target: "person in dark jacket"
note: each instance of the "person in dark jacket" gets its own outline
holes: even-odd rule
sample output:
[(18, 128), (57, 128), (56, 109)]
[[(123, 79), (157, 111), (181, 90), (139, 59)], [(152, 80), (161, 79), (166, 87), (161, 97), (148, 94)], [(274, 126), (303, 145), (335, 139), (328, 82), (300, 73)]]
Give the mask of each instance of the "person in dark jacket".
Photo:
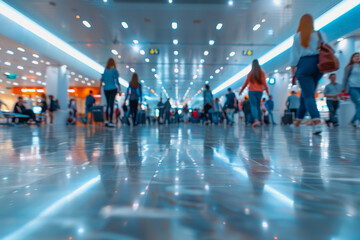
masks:
[(96, 101), (94, 97), (93, 96), (93, 92), (94, 91), (90, 90), (89, 94), (86, 98), (85, 107), (85, 117), (83, 122), (86, 124), (88, 120), (88, 117), (89, 113), (91, 114), (90, 119), (90, 125), (92, 122), (92, 110), (94, 105)]
[(247, 96), (245, 96), (245, 98), (243, 102), (242, 101), (242, 106), (245, 117), (245, 121), (246, 125), (254, 123), (253, 122), (251, 109), (250, 100), (249, 102), (249, 97)]

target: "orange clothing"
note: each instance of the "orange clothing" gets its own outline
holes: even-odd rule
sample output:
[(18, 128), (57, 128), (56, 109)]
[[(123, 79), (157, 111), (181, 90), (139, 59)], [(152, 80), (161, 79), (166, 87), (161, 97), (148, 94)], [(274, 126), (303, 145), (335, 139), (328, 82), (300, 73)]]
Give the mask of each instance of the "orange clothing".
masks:
[(245, 82), (241, 90), (241, 93), (249, 84), (249, 91), (263, 91), (263, 86), (268, 92), (268, 87), (266, 83), (266, 79), (265, 72), (263, 71), (261, 71), (261, 80), (262, 84), (257, 83), (256, 81), (252, 82), (250, 80), (251, 76), (251, 72), (248, 74)]

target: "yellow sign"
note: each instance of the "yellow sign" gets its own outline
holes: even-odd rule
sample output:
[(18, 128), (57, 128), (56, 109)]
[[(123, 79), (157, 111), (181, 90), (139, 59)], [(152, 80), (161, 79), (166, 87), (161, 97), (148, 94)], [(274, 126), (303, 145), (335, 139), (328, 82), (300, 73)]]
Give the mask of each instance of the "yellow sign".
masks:
[(244, 56), (252, 56), (253, 55), (253, 51), (251, 50), (244, 50), (243, 53)]
[(151, 48), (149, 51), (150, 54), (153, 55), (158, 55), (159, 53), (159, 49), (155, 48)]

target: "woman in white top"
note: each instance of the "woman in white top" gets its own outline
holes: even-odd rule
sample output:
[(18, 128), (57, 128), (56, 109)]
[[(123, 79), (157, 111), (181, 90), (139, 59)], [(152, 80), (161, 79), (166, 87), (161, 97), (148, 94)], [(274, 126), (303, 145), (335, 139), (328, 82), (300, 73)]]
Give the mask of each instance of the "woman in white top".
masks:
[(308, 14), (302, 16), (297, 32), (294, 37), (294, 42), (291, 51), (291, 57), (290, 64), (292, 68), (293, 80), (293, 84), (298, 80), (302, 91), (301, 94), (301, 98), (300, 107), (297, 112), (296, 120), (294, 121), (294, 125), (298, 127), (308, 111), (310, 115), (314, 127), (313, 132), (316, 135), (321, 133), (321, 125), (320, 114), (317, 108), (315, 97), (315, 94), (318, 83), (323, 74), (319, 70), (318, 66), (319, 60), (319, 51), (318, 49), (320, 42), (319, 32), (314, 31), (314, 22), (312, 16)]
[(360, 53), (358, 52), (356, 53), (355, 53), (351, 56), (350, 63), (346, 66), (345, 71), (343, 83), (343, 87), (344, 91), (348, 92), (356, 108), (356, 112), (354, 117), (352, 121), (352, 125), (356, 128), (360, 128)]

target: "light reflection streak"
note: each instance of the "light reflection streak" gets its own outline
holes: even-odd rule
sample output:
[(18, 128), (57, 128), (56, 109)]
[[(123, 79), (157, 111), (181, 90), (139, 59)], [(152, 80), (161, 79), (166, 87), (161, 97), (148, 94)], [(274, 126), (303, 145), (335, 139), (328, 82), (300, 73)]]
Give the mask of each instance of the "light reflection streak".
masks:
[(73, 191), (73, 192), (57, 201), (50, 206), (39, 214), (37, 217), (25, 225), (15, 232), (9, 235), (4, 238), (5, 240), (9, 240), (14, 239), (14, 240), (23, 239), (31, 232), (33, 231), (43, 223), (46, 219), (44, 219), (61, 208), (63, 207), (70, 201), (77, 197), (81, 194), (100, 181), (100, 175), (98, 175), (98, 176), (90, 180), (77, 189)]

